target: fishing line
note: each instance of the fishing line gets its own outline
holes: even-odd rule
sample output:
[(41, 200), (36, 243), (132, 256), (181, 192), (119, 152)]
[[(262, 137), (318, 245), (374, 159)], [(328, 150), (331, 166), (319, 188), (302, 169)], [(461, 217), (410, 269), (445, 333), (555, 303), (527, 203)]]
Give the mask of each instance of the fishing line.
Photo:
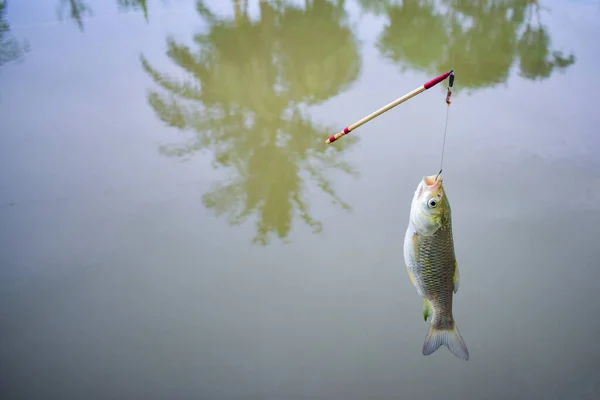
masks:
[[(442, 172), (443, 168), (444, 155), (445, 151), (445, 147), (447, 135), (448, 122), (449, 114), (449, 110), (451, 102), (452, 89), (454, 82), (454, 78), (455, 78), (453, 69), (452, 71), (451, 69), (449, 77), (449, 83), (447, 89), (446, 104), (447, 102), (447, 111), (446, 115), (445, 124), (442, 147), (440, 165), (440, 170), (437, 175), (435, 179), (437, 179)], [(453, 49), (452, 54), (452, 63), (451, 65), (455, 66), (455, 54)]]
[(447, 109), (443, 139), (443, 141), (441, 153), (440, 170), (436, 176), (436, 180), (441, 173), (443, 169), (443, 165), (447, 132), (449, 115), (449, 111), (451, 102), (452, 89), (454, 82), (454, 73), (452, 69), (449, 76), (449, 84), (447, 88), (447, 95), (446, 97)]
[(447, 134), (447, 130), (449, 113), (449, 109), (450, 107), (448, 105), (446, 116), (444, 133), (443, 137), (443, 141), (441, 153), (440, 170), (438, 174), (438, 176), (440, 175), (443, 169), (444, 154), (445, 150), (445, 146)]

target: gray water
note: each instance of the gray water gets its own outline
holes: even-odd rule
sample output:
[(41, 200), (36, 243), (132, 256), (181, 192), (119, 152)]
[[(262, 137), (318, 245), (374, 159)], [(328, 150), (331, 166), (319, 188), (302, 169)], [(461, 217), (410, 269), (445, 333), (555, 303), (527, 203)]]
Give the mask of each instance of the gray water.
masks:
[[(0, 395), (3, 400), (69, 399), (598, 399), (600, 394), (598, 227), (600, 223), (598, 81), (600, 13), (599, 1), (368, 1), (295, 1), (235, 3), (231, 1), (144, 0), (3, 0), (0, 45)], [(456, 73), (444, 163), (444, 183), (451, 203), (461, 286), (455, 298), (455, 318), (472, 357), (464, 363), (444, 348), (425, 358), (420, 351), (428, 326), (422, 319), (422, 302), (410, 282), (403, 262), (402, 245), (412, 196), (421, 177), (438, 172), (446, 109), (444, 84), (430, 89), (330, 145), (323, 144), (328, 136), (452, 67)]]

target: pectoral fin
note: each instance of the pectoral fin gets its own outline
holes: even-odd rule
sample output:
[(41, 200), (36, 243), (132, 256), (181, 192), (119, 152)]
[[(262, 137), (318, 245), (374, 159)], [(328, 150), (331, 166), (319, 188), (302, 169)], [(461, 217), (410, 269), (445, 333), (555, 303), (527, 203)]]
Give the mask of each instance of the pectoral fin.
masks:
[(407, 268), (409, 277), (411, 282), (416, 289), (420, 296), (422, 295), (421, 291), (411, 270), (417, 265), (419, 254), (419, 246), (417, 234), (414, 233), (410, 236), (409, 236), (405, 242), (405, 249), (407, 264)]
[(413, 285), (413, 286), (417, 287), (416, 282), (412, 273), (410, 270), (408, 270), (408, 274), (411, 282)]
[(415, 263), (418, 262), (419, 258), (419, 246), (418, 235), (415, 231), (413, 234), (411, 239), (412, 251), (413, 258)]
[(425, 322), (431, 314), (431, 306), (428, 301), (428, 300), (424, 298), (423, 301), (423, 314)]
[(459, 263), (455, 262), (455, 269), (453, 282), (454, 284), (454, 293), (457, 293), (459, 287), (460, 281), (460, 277), (459, 273), (458, 264)]

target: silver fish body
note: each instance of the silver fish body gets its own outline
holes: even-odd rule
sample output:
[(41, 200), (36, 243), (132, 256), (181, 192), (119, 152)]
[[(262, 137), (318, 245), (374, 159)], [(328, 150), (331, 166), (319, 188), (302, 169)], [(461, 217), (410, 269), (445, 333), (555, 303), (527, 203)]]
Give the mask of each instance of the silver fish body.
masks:
[(453, 295), (457, 292), (460, 279), (454, 249), (450, 206), (442, 184), (441, 176), (435, 175), (423, 178), (416, 190), (411, 206), (410, 217), (405, 237), (404, 248), (404, 256), (409, 276), (418, 293), (423, 297), (423, 311), (425, 320), (431, 315), (431, 325), (423, 345), (423, 354), (428, 355), (437, 350), (441, 345), (445, 345), (457, 357), (465, 360), (469, 360), (469, 352), (459, 332), (453, 317)]

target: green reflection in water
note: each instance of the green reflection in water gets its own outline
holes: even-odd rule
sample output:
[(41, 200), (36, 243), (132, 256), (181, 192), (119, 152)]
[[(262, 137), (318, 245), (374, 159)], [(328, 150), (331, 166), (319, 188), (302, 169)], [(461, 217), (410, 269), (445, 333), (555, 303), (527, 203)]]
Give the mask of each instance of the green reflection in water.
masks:
[(148, 13), (147, 0), (117, 0), (117, 4), (120, 10), (127, 11), (143, 11), (144, 17), (148, 22)]
[[(58, 9), (60, 17), (64, 18), (66, 13), (69, 18), (75, 22), (82, 32), (84, 29), (84, 18), (93, 16), (93, 11), (92, 9), (85, 0), (60, 0), (59, 3)], [(137, 11), (141, 10), (144, 14), (144, 18), (148, 21), (148, 11), (147, 0), (116, 0), (118, 9), (124, 11)]]
[(10, 26), (6, 17), (8, 1), (4, 0), (0, 0), (0, 67), (9, 62), (21, 59), (24, 54), (30, 49), (27, 43), (18, 41), (15, 37), (13, 37), (10, 31)]
[(68, 17), (74, 21), (82, 32), (84, 29), (83, 19), (87, 16), (92, 16), (93, 12), (90, 6), (83, 0), (60, 0), (58, 9), (61, 18), (65, 16), (65, 13), (68, 13)]
[(290, 231), (294, 215), (299, 215), (316, 233), (322, 229), (321, 223), (311, 215), (308, 201), (303, 194), (306, 180), (311, 180), (339, 206), (348, 209), (349, 205), (337, 195), (325, 171), (335, 169), (353, 175), (358, 174), (349, 164), (340, 159), (340, 153), (357, 142), (357, 137), (348, 136), (337, 146), (325, 146), (322, 140), (336, 130), (311, 121), (305, 110), (306, 105), (320, 103), (348, 88), (358, 77), (361, 65), (358, 44), (348, 25), (343, 3), (314, 0), (301, 8), (282, 1), (275, 3), (260, 2), (260, 16), (255, 21), (248, 17), (245, 5), (234, 2), (235, 18), (231, 20), (217, 18), (201, 0), (197, 4), (198, 12), (208, 24), (207, 32), (194, 36), (196, 50), (167, 37), (167, 54), (188, 76), (187, 80), (179, 81), (157, 71), (142, 54), (141, 59), (144, 68), (162, 90), (149, 92), (148, 100), (158, 116), (170, 126), (194, 132), (192, 140), (187, 144), (162, 147), (161, 151), (164, 155), (182, 157), (207, 149), (213, 154), (213, 166), (227, 168), (231, 174), (230, 180), (216, 184), (212, 191), (203, 196), (203, 204), (219, 215), (226, 215), (231, 224), (243, 223), (250, 215), (258, 218), (254, 243), (267, 244), (272, 233), (283, 239)]
[(377, 40), (377, 47), (384, 57), (398, 64), (402, 70), (416, 69), (433, 75), (454, 68), (461, 77), (457, 77), (458, 88), (474, 89), (495, 86), (506, 81), (513, 66), (518, 67), (520, 76), (531, 80), (548, 78), (554, 70), (564, 70), (575, 62), (575, 56), (551, 49), (551, 40), (546, 27), (541, 23), (543, 8), (535, 1), (512, 0), (410, 0), (358, 0), (364, 11), (388, 18), (382, 33)]

